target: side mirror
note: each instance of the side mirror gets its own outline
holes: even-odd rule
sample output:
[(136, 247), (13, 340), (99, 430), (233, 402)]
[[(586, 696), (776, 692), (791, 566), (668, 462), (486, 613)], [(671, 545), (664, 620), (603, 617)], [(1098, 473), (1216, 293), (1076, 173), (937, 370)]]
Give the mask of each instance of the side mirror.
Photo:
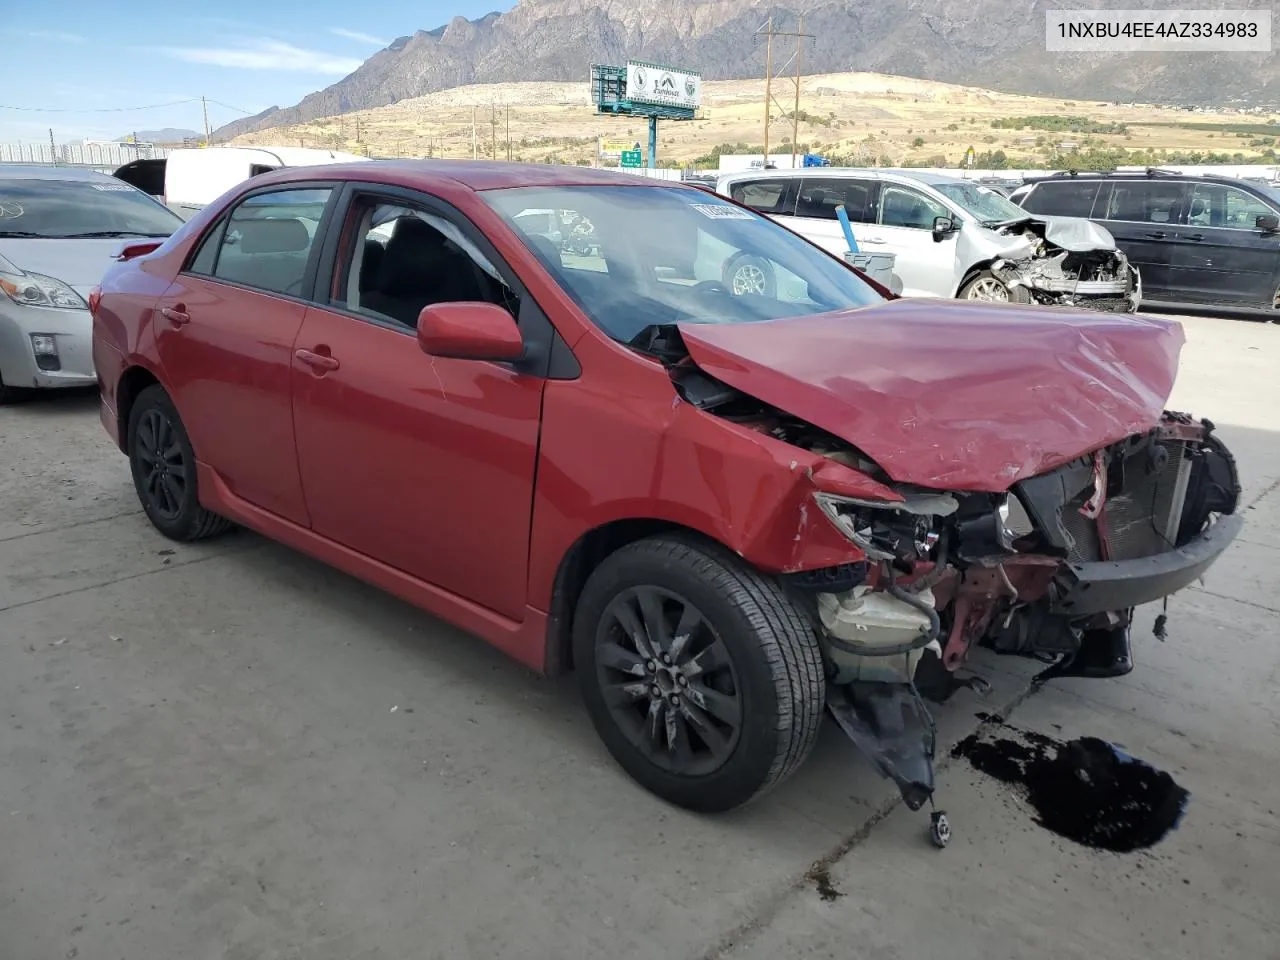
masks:
[(947, 235), (957, 230), (955, 222), (952, 218), (944, 216), (938, 216), (934, 218), (932, 232), (933, 238), (935, 242), (939, 242)]
[(1280, 230), (1280, 216), (1272, 214), (1264, 214), (1257, 217), (1255, 223), (1256, 228), (1265, 233), (1273, 233)]
[(417, 338), (422, 351), (432, 357), (495, 361), (511, 361), (520, 358), (524, 351), (523, 339), (515, 320), (507, 310), (494, 304), (482, 302), (451, 302), (426, 306), (420, 313), (417, 328)]

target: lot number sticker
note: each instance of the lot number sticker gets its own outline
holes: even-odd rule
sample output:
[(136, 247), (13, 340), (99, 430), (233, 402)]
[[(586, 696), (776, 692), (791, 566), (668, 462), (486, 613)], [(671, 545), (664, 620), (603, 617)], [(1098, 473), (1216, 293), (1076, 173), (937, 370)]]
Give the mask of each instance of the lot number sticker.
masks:
[(740, 219), (749, 220), (753, 219), (752, 215), (748, 212), (732, 206), (716, 204), (691, 204), (693, 208), (710, 219)]

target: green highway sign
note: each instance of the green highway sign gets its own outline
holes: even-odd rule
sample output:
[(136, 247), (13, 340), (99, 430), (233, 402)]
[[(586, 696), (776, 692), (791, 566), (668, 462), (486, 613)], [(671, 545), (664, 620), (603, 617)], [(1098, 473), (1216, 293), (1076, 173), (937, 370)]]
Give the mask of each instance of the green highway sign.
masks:
[(621, 167), (633, 167), (637, 168), (642, 166), (642, 152), (639, 150), (627, 150), (621, 152)]

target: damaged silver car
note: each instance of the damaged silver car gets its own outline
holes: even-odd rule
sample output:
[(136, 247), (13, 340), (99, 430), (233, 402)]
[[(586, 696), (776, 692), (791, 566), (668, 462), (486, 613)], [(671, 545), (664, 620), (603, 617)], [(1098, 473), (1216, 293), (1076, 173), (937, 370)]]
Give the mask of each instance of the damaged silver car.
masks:
[[(1033, 216), (994, 189), (977, 182), (924, 171), (821, 168), (820, 172), (782, 170), (724, 175), (717, 182), (716, 191), (773, 218), (838, 257), (851, 250), (836, 210), (843, 206), (859, 252), (893, 254), (890, 290), (899, 296), (949, 298), (1078, 307), (1113, 312), (1133, 312), (1141, 294), (1139, 275), (1105, 228), (1081, 218)], [(738, 263), (721, 279), (732, 288), (750, 275), (759, 289), (775, 289), (777, 282), (759, 263)]]

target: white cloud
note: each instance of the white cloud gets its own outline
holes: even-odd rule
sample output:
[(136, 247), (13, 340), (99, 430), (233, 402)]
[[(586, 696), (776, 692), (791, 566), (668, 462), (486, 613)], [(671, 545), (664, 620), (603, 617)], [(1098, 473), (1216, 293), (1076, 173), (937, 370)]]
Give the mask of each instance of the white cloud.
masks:
[(27, 31), (27, 35), (33, 38), (47, 40), (65, 44), (83, 44), (87, 42), (86, 38), (80, 35), (61, 31), (39, 30)]
[(389, 46), (391, 41), (379, 38), (369, 34), (344, 28), (336, 27), (331, 27), (328, 31), (334, 35), (355, 41), (383, 47)]
[(229, 47), (161, 47), (159, 53), (183, 61), (241, 69), (288, 71), (343, 75), (351, 73), (361, 65), (362, 60), (302, 48), (280, 41), (264, 39)]

